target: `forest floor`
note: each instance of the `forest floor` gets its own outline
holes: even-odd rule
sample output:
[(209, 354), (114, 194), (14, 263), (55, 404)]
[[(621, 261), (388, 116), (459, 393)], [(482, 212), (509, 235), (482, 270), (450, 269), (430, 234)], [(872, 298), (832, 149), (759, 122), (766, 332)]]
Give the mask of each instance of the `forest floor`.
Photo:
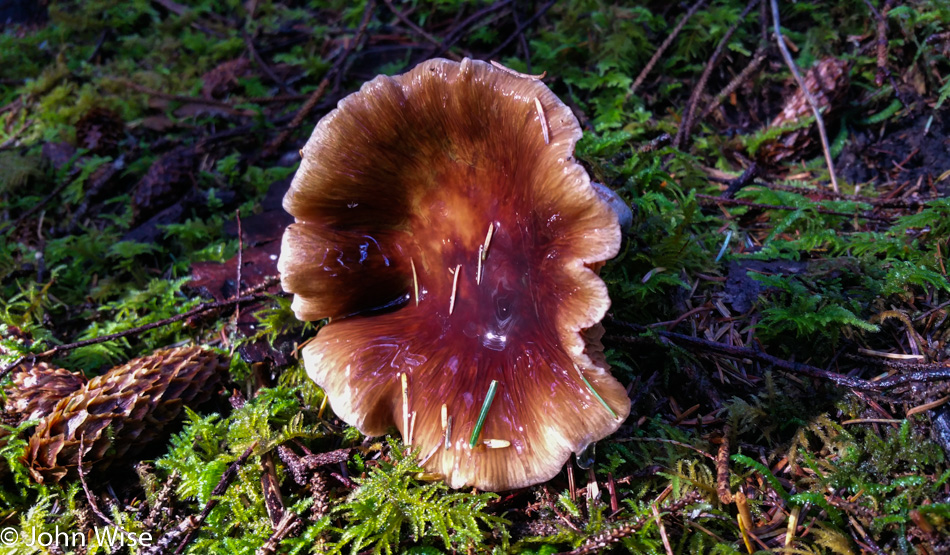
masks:
[[(597, 0), (534, 1), (136, 0), (4, 2), (0, 45), (0, 361), (4, 391), (0, 453), (0, 553), (573, 553), (620, 552), (685, 553), (945, 553), (950, 551), (950, 288), (950, 6), (939, 0), (616, 2)], [(601, 272), (612, 300), (603, 341), (613, 374), (630, 392), (633, 410), (621, 429), (572, 461), (550, 482), (509, 492), (454, 491), (422, 471), (396, 435), (368, 439), (333, 415), (321, 390), (307, 378), (295, 350), (320, 327), (297, 321), (276, 277), (280, 238), (291, 218), (280, 207), (304, 143), (319, 118), (375, 74), (399, 74), (432, 57), (490, 59), (542, 79), (573, 111), (585, 132), (575, 154), (594, 180), (611, 187), (634, 211), (622, 250)], [(109, 369), (166, 348), (195, 345), (214, 352), (193, 350), (175, 378), (191, 408), (160, 395), (172, 385), (141, 371), (129, 386)], [(824, 145), (805, 89), (811, 92), (828, 137)], [(780, 43), (803, 76), (797, 83)]]

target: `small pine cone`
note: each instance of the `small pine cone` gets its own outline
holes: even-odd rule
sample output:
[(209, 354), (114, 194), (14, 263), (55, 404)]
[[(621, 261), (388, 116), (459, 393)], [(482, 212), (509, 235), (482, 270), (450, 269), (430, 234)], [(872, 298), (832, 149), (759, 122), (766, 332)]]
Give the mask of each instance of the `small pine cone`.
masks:
[[(819, 62), (803, 76), (805, 86), (814, 98), (823, 116), (827, 121), (829, 114), (837, 108), (837, 104), (847, 90), (849, 79), (847, 62), (837, 58), (825, 58)], [(768, 162), (778, 162), (809, 150), (816, 142), (814, 129), (811, 127), (792, 130), (762, 145), (759, 151), (759, 159)], [(792, 125), (813, 116), (813, 112), (802, 89), (796, 89), (795, 93), (787, 98), (782, 110), (770, 123), (769, 127), (774, 128)]]
[(76, 124), (76, 136), (78, 146), (87, 149), (94, 154), (113, 154), (118, 151), (118, 146), (125, 135), (125, 125), (121, 116), (111, 110), (97, 107), (90, 110), (83, 115)]
[(47, 418), (39, 424), (29, 443), (25, 457), (34, 478), (39, 482), (59, 480), (76, 470), (81, 448), (83, 465), (88, 468), (94, 465), (97, 471), (106, 468), (113, 461), (137, 451), (161, 435), (163, 426), (179, 416), (183, 405), (196, 406), (210, 396), (213, 385), (228, 367), (227, 357), (196, 347), (163, 350), (127, 363), (91, 380), (78, 391), (60, 400)]
[(147, 219), (156, 213), (178, 201), (193, 183), (193, 171), (197, 162), (197, 155), (194, 147), (182, 146), (168, 152), (153, 162), (146, 174), (136, 186), (133, 196), (133, 204), (136, 221)]
[(14, 369), (11, 382), (6, 389), (7, 402), (6, 410), (20, 416), (20, 420), (43, 418), (50, 414), (59, 400), (79, 390), (85, 381), (82, 375), (42, 362), (24, 363)]

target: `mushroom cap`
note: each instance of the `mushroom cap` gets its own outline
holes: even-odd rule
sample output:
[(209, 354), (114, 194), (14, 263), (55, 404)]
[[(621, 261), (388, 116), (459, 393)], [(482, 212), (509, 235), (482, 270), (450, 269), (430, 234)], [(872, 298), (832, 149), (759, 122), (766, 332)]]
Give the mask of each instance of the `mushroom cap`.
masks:
[(284, 208), (297, 220), (286, 229), (278, 264), (284, 289), (295, 294), (292, 307), (300, 320), (331, 319), (302, 350), (308, 375), (325, 390), (335, 414), (367, 435), (381, 435), (395, 425), (429, 471), (441, 474), (450, 486), (500, 491), (541, 483), (557, 474), (570, 454), (615, 431), (630, 412), (630, 402), (624, 388), (611, 376), (602, 351), (600, 321), (610, 305), (607, 288), (594, 269), (618, 253), (621, 237), (617, 216), (592, 188), (588, 175), (573, 159), (574, 145), (583, 134), (572, 112), (540, 81), (480, 61), (432, 59), (399, 76), (377, 76), (345, 99), (319, 122), (302, 152), (302, 163), (284, 199)]

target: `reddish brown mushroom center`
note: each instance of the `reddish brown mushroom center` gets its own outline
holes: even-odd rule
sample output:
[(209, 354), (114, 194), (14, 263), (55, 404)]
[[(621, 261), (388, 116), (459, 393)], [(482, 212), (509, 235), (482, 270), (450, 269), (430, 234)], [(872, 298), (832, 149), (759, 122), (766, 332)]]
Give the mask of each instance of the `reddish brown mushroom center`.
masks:
[[(395, 308), (408, 329), (401, 330), (413, 339), (410, 345), (376, 343), (376, 348), (394, 348), (388, 367), (408, 373), (411, 412), (425, 406), (437, 411), (444, 400), (462, 400), (464, 407), (446, 407), (448, 414), (458, 415), (452, 442), (467, 443), (491, 379), (499, 382), (493, 411), (515, 410), (519, 402), (516, 391), (507, 387), (513, 378), (552, 384), (553, 395), (554, 376), (576, 371), (567, 355), (560, 347), (555, 325), (559, 291), (543, 289), (543, 272), (561, 272), (560, 254), (549, 245), (561, 218), (557, 212), (525, 208), (532, 206), (532, 199), (525, 198), (524, 187), (513, 186), (502, 172), (490, 172), (491, 163), (487, 159), (482, 172), (465, 165), (457, 175), (426, 176), (421, 179), (438, 183), (421, 192), (412, 203), (416, 206), (394, 245), (399, 257), (410, 264), (401, 264), (400, 273), (405, 287), (389, 306)], [(440, 357), (444, 383), (462, 387), (439, 395), (430, 382), (422, 389), (410, 369), (436, 361), (422, 350)], [(526, 447), (521, 437), (512, 437), (510, 430), (494, 430), (491, 422), (514, 424), (515, 414), (499, 414), (488, 422), (480, 437), (508, 440), (517, 451)], [(589, 398), (589, 392), (578, 387), (575, 394)], [(533, 179), (532, 175), (518, 175), (519, 179)]]

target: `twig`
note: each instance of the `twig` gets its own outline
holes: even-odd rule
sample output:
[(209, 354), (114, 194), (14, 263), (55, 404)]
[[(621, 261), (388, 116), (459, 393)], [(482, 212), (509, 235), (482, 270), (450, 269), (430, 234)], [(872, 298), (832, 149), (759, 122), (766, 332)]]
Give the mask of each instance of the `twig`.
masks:
[(247, 48), (255, 62), (261, 69), (278, 87), (283, 94), (293, 94), (284, 81), (277, 76), (269, 65), (262, 58), (255, 47), (251, 36), (242, 30), (241, 34)]
[(727, 189), (721, 194), (721, 198), (733, 198), (736, 193), (749, 184), (752, 183), (757, 175), (759, 169), (756, 163), (752, 162), (748, 168), (738, 177), (727, 183)]
[(196, 526), (196, 516), (188, 516), (178, 523), (178, 525), (168, 531), (149, 549), (145, 551), (138, 551), (143, 555), (164, 555), (174, 542), (182, 536), (191, 532)]
[(247, 448), (242, 455), (227, 468), (223, 474), (219, 482), (211, 493), (211, 495), (204, 509), (195, 522), (193, 527), (184, 538), (175, 551), (176, 555), (182, 552), (192, 540), (207, 518), (212, 510), (216, 507), (219, 502), (220, 497), (224, 494), (236, 476), (240, 466), (244, 465), (259, 442), (255, 442)]
[[(440, 48), (436, 49), (432, 55), (426, 57), (438, 57), (443, 55), (457, 42), (461, 39), (465, 32), (475, 27), (474, 24), (482, 18), (511, 4), (514, 0), (500, 0), (476, 12), (458, 24), (452, 31), (448, 33)], [(490, 56), (486, 56), (485, 59), (490, 59)]]
[(2, 143), (0, 143), (0, 150), (6, 149), (14, 145), (17, 140), (33, 123), (33, 119), (29, 119), (24, 122), (22, 126), (17, 130), (7, 139)]
[(277, 525), (275, 526), (273, 534), (268, 539), (255, 553), (255, 555), (271, 555), (277, 552), (277, 549), (282, 541), (299, 529), (302, 524), (301, 520), (296, 514), (291, 511), (286, 511), (281, 518)]
[(651, 506), (652, 512), (659, 531), (664, 548), (667, 555), (673, 555), (673, 551), (662, 519), (658, 507), (656, 503), (652, 503)]
[(556, 2), (556, 0), (550, 0), (545, 4), (533, 15), (516, 28), (515, 32), (513, 33), (493, 50), (492, 52), (485, 57), (485, 59), (493, 59), (509, 44), (517, 37), (522, 35), (523, 32), (547, 12)]
[(50, 202), (58, 196), (67, 186), (71, 184), (70, 180), (65, 180), (55, 188), (52, 192), (39, 202), (26, 211), (18, 217), (13, 222), (8, 224), (0, 230), (0, 235), (10, 229), (14, 229), (19, 226), (19, 224), (38, 211), (42, 209)]
[(709, 60), (698, 82), (689, 98), (682, 122), (673, 140), (673, 147), (679, 149), (684, 148), (688, 143), (688, 137), (692, 128), (697, 106), (712, 72), (718, 63), (730, 39), (753, 7), (758, 4), (760, 0), (750, 0), (741, 14), (723, 36)]
[[(400, 10), (393, 5), (392, 0), (383, 0), (386, 5), (393, 14), (404, 24), (414, 32), (428, 41), (437, 47), (441, 48), (443, 44), (441, 40), (417, 25)], [(451, 60), (460, 61), (462, 57), (450, 52), (446, 54)]]
[(85, 442), (85, 437), (83, 433), (80, 440), (80, 444), (78, 452), (77, 469), (81, 485), (86, 495), (88, 502), (93, 513), (100, 518), (103, 522), (121, 532), (126, 538), (131, 540), (134, 545), (135, 538), (130, 536), (129, 533), (119, 526), (111, 519), (104, 514), (99, 508), (94, 495), (91, 491), (85, 479), (85, 473), (83, 469), (83, 454)]
[(690, 18), (705, 4), (707, 0), (697, 0), (680, 20), (676, 26), (670, 33), (663, 42), (634, 81), (627, 93), (625, 97), (625, 101), (631, 97), (641, 85), (666, 50), (672, 43), (682, 30)]
[[(557, 555), (586, 555), (602, 552), (611, 545), (637, 532), (652, 519), (648, 518), (637, 518), (630, 522), (621, 525), (608, 531), (592, 537), (575, 550)], [(700, 496), (698, 492), (693, 491), (685, 495), (665, 508), (664, 513), (673, 514), (680, 512), (689, 505), (699, 500)]]
[(167, 93), (153, 89), (137, 83), (131, 80), (122, 78), (118, 80), (121, 84), (134, 90), (150, 96), (167, 100), (192, 104), (199, 104), (219, 107), (237, 110), (232, 104), (226, 101), (203, 97), (182, 95)]
[(621, 443), (633, 441), (638, 442), (651, 442), (664, 443), (674, 445), (691, 450), (703, 456), (712, 460), (717, 460), (714, 456), (692, 445), (675, 440), (663, 438), (651, 437), (631, 437), (629, 438), (620, 438), (612, 440), (616, 443)]
[[(802, 207), (757, 203), (740, 199), (736, 199), (726, 198), (702, 194), (696, 194), (695, 197), (702, 201), (706, 201), (710, 203), (743, 206), (766, 210), (780, 210), (793, 211), (802, 209)], [(811, 208), (822, 214), (849, 217), (857, 217), (871, 220), (889, 222), (890, 218), (865, 212), (861, 213), (855, 213), (836, 211), (827, 209), (817, 206), (812, 206)]]
[(149, 532), (158, 526), (162, 512), (166, 510), (174, 486), (180, 477), (180, 472), (176, 469), (167, 478), (162, 488), (154, 499), (152, 506), (150, 507), (148, 515), (142, 523)]
[[(243, 238), (242, 223), (240, 213), (240, 209), (235, 210), (239, 248), (237, 255), (235, 296), (238, 296), (241, 290), (242, 278), (243, 254)], [(240, 316), (240, 303), (235, 304), (234, 322), (236, 327)]]
[[(732, 357), (752, 359), (794, 374), (829, 381), (839, 386), (865, 391), (879, 391), (912, 382), (926, 383), (936, 381), (950, 380), (950, 367), (934, 365), (914, 372), (893, 375), (876, 381), (856, 378), (825, 370), (811, 365), (785, 360), (752, 348), (735, 346), (678, 333), (655, 329), (650, 331), (659, 336), (681, 345), (688, 345), (699, 349)], [(616, 319), (608, 314), (608, 320), (623, 327), (640, 332), (648, 331), (646, 327)], [(639, 342), (640, 338), (618, 336), (620, 340)]]
[[(522, 50), (523, 60), (526, 66), (527, 73), (532, 74), (532, 69), (530, 49), (528, 42), (524, 33), (520, 33), (518, 37), (520, 46)], [(521, 26), (521, 22), (517, 5), (512, 10), (512, 18), (517, 28)]]
[(251, 293), (243, 296), (222, 301), (203, 303), (184, 313), (123, 331), (94, 338), (67, 344), (58, 345), (46, 351), (36, 354), (23, 355), (6, 367), (0, 373), (1, 381), (10, 371), (23, 362), (29, 359), (35, 360), (48, 358), (59, 353), (90, 345), (97, 344), (138, 334), (156, 328), (180, 321), (202, 313), (231, 306), (237, 304), (265, 298), (272, 294), (261, 291), (279, 282), (277, 277), (269, 277), (261, 284), (249, 290)]
[(771, 0), (772, 13), (773, 17), (774, 31), (779, 48), (785, 61), (813, 111), (818, 128), (824, 154), (830, 177), (832, 188), (835, 192), (839, 191), (825, 125), (816, 100), (806, 85), (790, 53), (781, 33), (779, 12), (777, 0)]
[(722, 103), (724, 99), (730, 95), (756, 71), (766, 58), (767, 49), (764, 47), (759, 47), (748, 65), (728, 84), (724, 87), (716, 97), (702, 113), (699, 119), (704, 119), (712, 113)]
[(309, 115), (310, 112), (323, 96), (336, 74), (341, 73), (347, 59), (361, 41), (368, 25), (375, 3), (371, 0), (366, 5), (361, 22), (353, 39), (340, 55), (334, 64), (305, 103), (298, 111), (289, 125), (276, 138), (266, 145), (262, 151), (262, 157), (268, 157), (274, 154)]

